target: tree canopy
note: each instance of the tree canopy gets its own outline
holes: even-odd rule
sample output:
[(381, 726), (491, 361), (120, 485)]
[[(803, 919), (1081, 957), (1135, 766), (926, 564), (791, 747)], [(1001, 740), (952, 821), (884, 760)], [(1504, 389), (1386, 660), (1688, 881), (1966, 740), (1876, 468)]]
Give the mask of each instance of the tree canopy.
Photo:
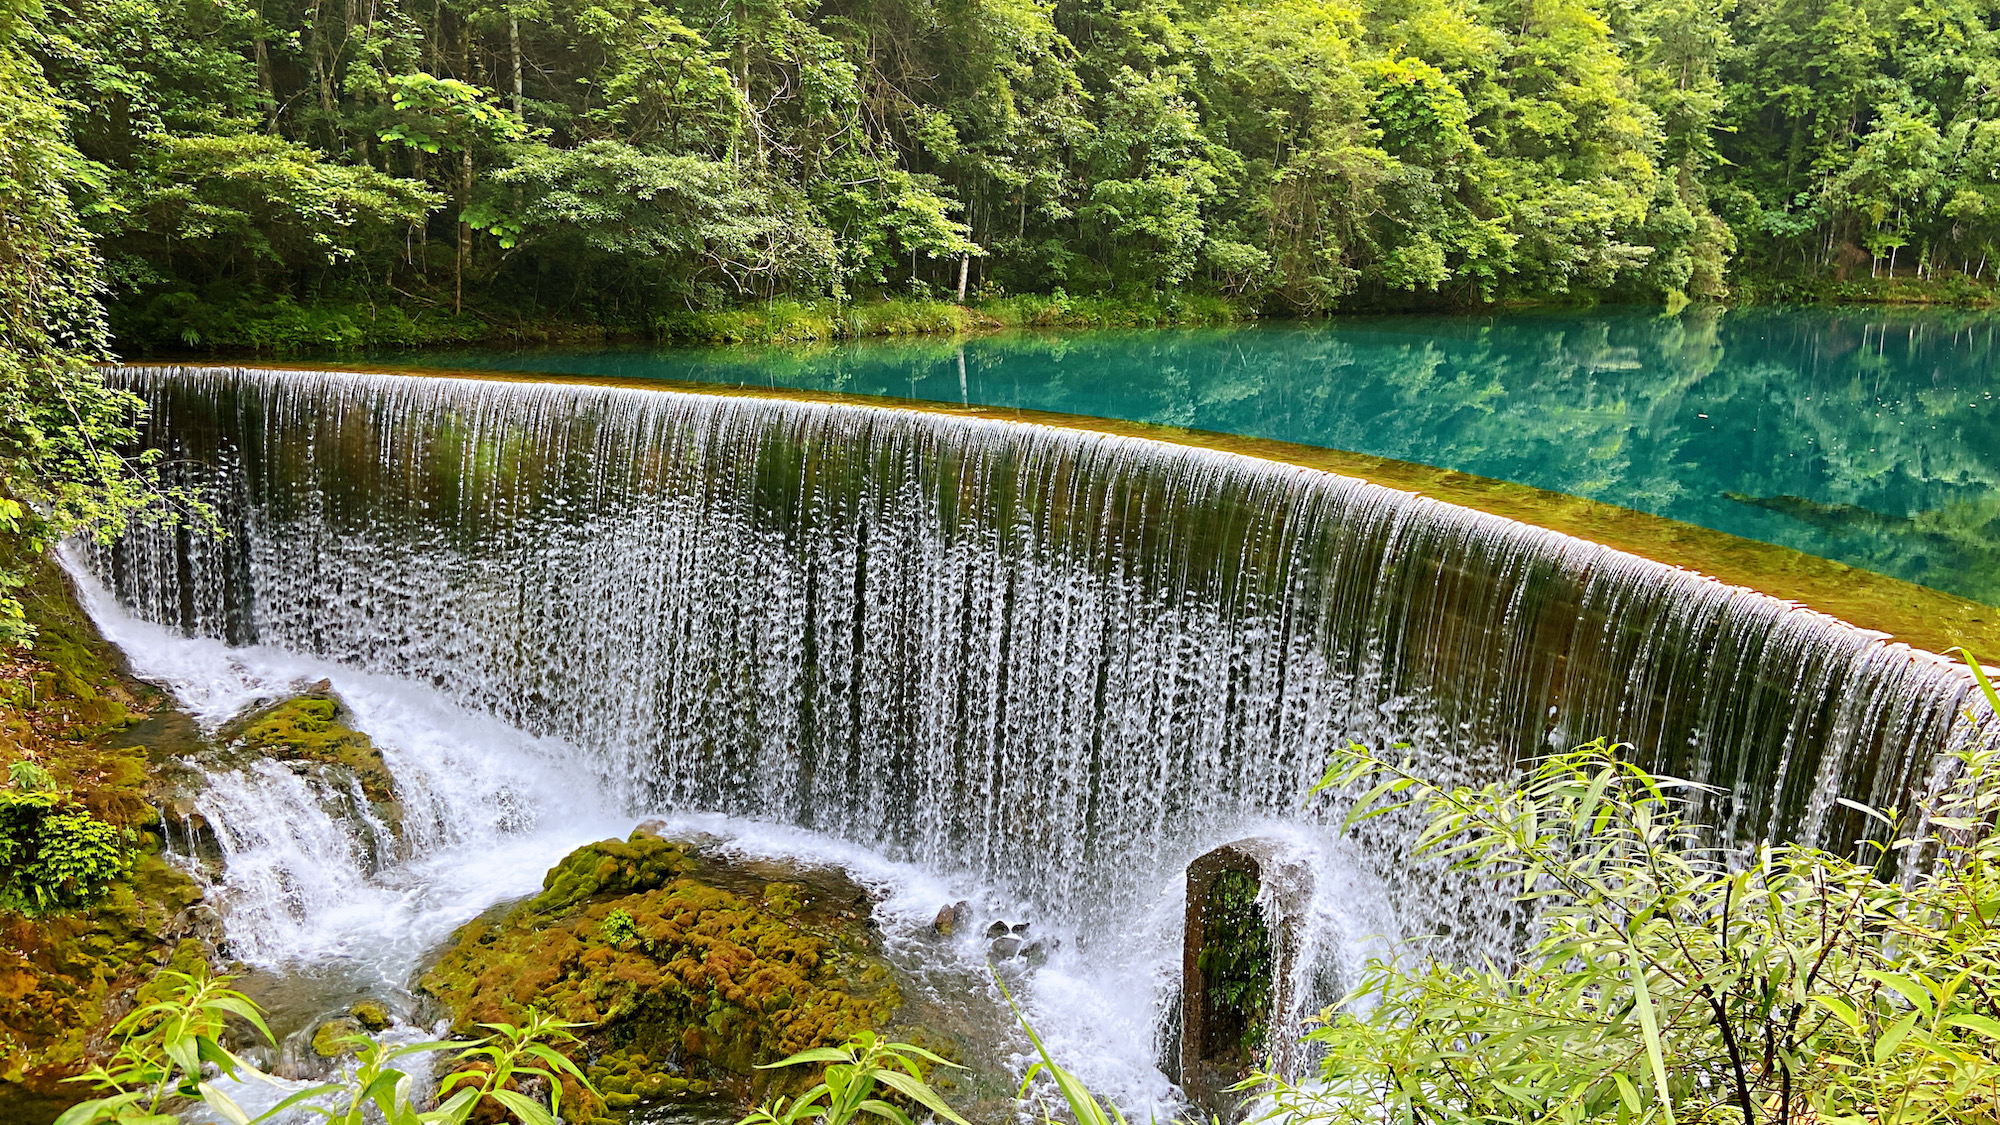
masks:
[(29, 146), (52, 166), (19, 182), (59, 182), (103, 259), (115, 326), (137, 342), (161, 342), (196, 302), (352, 300), (418, 309), (507, 308), (613, 325), (767, 298), (971, 292), (1130, 293), (1189, 287), (1276, 312), (1475, 304), (1505, 299), (1722, 297), (1735, 276), (1987, 272), (2000, 231), (1999, 3), (1982, 0), (1326, 0), (40, 0), (8, 0), (30, 24), (18, 66), (37, 67), (54, 87), (9, 83), (9, 96), (67, 144)]

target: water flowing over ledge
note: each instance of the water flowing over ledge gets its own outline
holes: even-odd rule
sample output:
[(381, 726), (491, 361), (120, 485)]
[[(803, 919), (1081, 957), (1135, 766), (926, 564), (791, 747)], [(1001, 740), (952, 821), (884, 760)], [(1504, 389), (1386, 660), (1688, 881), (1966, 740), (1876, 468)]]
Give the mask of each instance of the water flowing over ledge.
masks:
[(1493, 776), (1519, 757), (1604, 735), (1635, 744), (1647, 765), (1720, 788), (1706, 812), (1733, 833), (1839, 840), (1859, 827), (1835, 797), (1897, 805), (1965, 726), (1970, 678), (1943, 660), (1767, 596), (1527, 525), (1325, 472), (1130, 437), (903, 410), (584, 385), (214, 367), (133, 367), (114, 376), (153, 404), (146, 437), (180, 478), (205, 485), (232, 533), (223, 541), (144, 531), (95, 554), (92, 565), (137, 616), (202, 636), (269, 645), (433, 686), (532, 735), (565, 741), (631, 805), (710, 810), (796, 825), (858, 842), (939, 871), (963, 871), (1080, 917), (1114, 915), (1129, 893), (1213, 844), (1277, 822), (1317, 823), (1300, 799), (1339, 744), (1408, 742), (1432, 766), (1468, 778)]

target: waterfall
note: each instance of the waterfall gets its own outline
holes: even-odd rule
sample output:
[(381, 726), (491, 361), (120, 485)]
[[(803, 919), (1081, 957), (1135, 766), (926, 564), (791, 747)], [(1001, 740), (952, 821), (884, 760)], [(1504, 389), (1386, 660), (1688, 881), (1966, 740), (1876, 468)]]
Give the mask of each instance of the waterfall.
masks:
[(1534, 527), (1355, 480), (1227, 453), (1072, 429), (869, 407), (551, 383), (179, 366), (125, 368), (114, 377), (151, 404), (145, 435), (178, 480), (203, 485), (230, 533), (223, 539), (141, 530), (91, 561), (130, 613), (193, 635), (276, 648), (436, 689), (535, 738), (560, 740), (633, 806), (709, 810), (805, 827), (942, 871), (963, 871), (1079, 917), (1113, 909), (1136, 872), (1163, 872), (1250, 825), (1311, 819), (1300, 799), (1339, 745), (1408, 743), (1433, 769), (1467, 779), (1494, 777), (1521, 758), (1601, 736), (1632, 743), (1652, 768), (1718, 787), (1704, 811), (1732, 834), (1842, 840), (1859, 826), (1835, 798), (1898, 805), (1962, 724), (1970, 679), (1943, 660), (1772, 598)]

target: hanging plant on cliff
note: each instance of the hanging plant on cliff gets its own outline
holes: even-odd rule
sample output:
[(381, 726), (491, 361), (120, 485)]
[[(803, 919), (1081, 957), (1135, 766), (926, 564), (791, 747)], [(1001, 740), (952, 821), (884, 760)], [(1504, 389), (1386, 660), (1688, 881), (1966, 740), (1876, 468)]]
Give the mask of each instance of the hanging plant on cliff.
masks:
[(31, 918), (62, 911), (83, 908), (100, 899), (112, 883), (127, 876), (131, 863), (124, 831), (91, 816), (65, 793), (56, 790), (48, 773), (30, 762), (13, 763), (10, 786), (0, 790), (0, 913), (12, 913)]

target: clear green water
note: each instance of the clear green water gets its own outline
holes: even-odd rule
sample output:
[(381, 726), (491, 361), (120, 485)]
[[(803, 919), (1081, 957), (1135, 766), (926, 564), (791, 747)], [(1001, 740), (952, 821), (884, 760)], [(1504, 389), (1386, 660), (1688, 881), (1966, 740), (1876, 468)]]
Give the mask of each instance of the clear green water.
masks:
[(425, 366), (649, 378), (879, 395), (1061, 412), (1220, 431), (1403, 459), (1596, 499), (1819, 555), (2000, 606), (2000, 411), (1994, 367), (2000, 317), (1985, 313), (1759, 309), (1661, 316), (1650, 312), (1349, 319), (1323, 325), (1173, 332), (1155, 331), (861, 344), (797, 352), (764, 349), (539, 351), (516, 353), (430, 353), (405, 359)]

